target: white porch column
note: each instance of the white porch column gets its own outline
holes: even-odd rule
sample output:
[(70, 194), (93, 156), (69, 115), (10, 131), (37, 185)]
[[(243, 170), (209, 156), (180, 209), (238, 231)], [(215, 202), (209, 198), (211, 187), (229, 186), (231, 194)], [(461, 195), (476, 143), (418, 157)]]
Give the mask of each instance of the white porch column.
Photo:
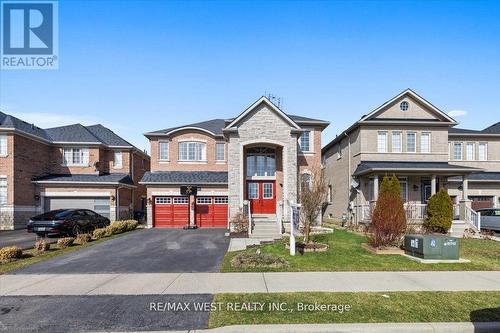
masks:
[(376, 201), (378, 200), (379, 188), (379, 179), (378, 175), (375, 175), (374, 182), (374, 200)]
[(499, 198), (496, 194), (494, 197), (493, 195), (493, 208), (497, 208), (499, 205), (499, 201), (498, 203)]
[(468, 176), (464, 175), (463, 177), (463, 181), (462, 186), (463, 187), (462, 192), (462, 200), (468, 200)]
[(466, 220), (466, 209), (471, 207), (471, 202), (468, 198), (468, 176), (464, 175), (463, 177), (462, 190), (462, 198), (460, 201), (460, 219), (464, 221)]
[(437, 190), (437, 186), (436, 175), (432, 175), (431, 180), (431, 196), (435, 194), (436, 194)]

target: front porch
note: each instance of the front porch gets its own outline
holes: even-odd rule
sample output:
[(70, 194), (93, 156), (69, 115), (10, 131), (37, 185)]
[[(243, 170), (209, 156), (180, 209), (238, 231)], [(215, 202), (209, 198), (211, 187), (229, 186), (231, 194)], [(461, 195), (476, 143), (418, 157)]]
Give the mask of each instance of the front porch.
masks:
[[(454, 224), (466, 223), (475, 229), (480, 231), (480, 214), (474, 211), (468, 198), (468, 176), (473, 169), (449, 165), (448, 163), (428, 163), (416, 162), (412, 163), (390, 162), (379, 162), (385, 164), (382, 169), (375, 168), (377, 162), (371, 162), (371, 169), (364, 165), (365, 169), (358, 167), (356, 182), (358, 186), (352, 188), (351, 199), (351, 221), (356, 224), (360, 223), (369, 224), (377, 201), (381, 179), (385, 176), (396, 175), (400, 181), (401, 189), (401, 196), (403, 200), (408, 224), (421, 224), (427, 216), (427, 203), (430, 197), (442, 188), (448, 189), (449, 178), (459, 175), (462, 181), (461, 186), (461, 195), (452, 196), (453, 204), (453, 214)], [(397, 169), (391, 164), (397, 164)]]

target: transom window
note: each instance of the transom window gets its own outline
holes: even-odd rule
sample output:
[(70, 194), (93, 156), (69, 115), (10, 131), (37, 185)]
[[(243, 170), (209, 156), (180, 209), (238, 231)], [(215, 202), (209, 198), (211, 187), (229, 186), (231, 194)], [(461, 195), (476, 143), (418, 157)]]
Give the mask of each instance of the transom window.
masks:
[(387, 151), (387, 132), (378, 132), (377, 137), (377, 152), (382, 153), (388, 152)]
[(414, 132), (407, 132), (407, 152), (414, 153), (416, 152), (416, 133)]
[(189, 202), (189, 198), (187, 197), (177, 197), (173, 198), (173, 203), (176, 204), (187, 204)]
[(171, 202), (171, 198), (167, 197), (156, 197), (155, 200), (155, 204), (170, 204)]
[(113, 164), (114, 168), (122, 168), (123, 164), (123, 156), (122, 152), (116, 151), (114, 153), (114, 160)]
[(162, 160), (167, 161), (169, 158), (169, 143), (165, 141), (160, 141), (159, 144), (159, 151), (158, 149), (159, 155), (159, 160)]
[(276, 171), (275, 150), (270, 148), (251, 148), (247, 150), (246, 164), (247, 168), (247, 177), (260, 176), (275, 176)]
[(5, 134), (1, 134), (0, 137), (0, 156), (4, 156), (3, 157), (7, 156), (7, 135)]
[(248, 199), (258, 199), (259, 197), (259, 188), (258, 183), (248, 183), (248, 189), (247, 187), (248, 195)]
[(63, 151), (63, 164), (68, 166), (75, 165), (88, 165), (89, 161), (89, 153), (88, 148), (64, 148)]
[(266, 199), (272, 199), (273, 197), (273, 184), (271, 183), (263, 183), (263, 198)]
[(406, 101), (404, 101), (400, 103), (400, 110), (403, 111), (407, 111), (409, 108), (409, 103)]
[(227, 204), (228, 202), (228, 197), (215, 197), (214, 199), (214, 203), (217, 204)]
[(299, 143), (300, 147), (303, 152), (310, 152), (311, 150), (311, 131), (304, 131), (300, 137)]
[(462, 160), (462, 143), (457, 142), (453, 144), (453, 156), (454, 160)]
[(223, 143), (216, 143), (216, 160), (219, 161), (224, 161), (225, 159), (225, 144)]
[(210, 197), (197, 197), (196, 199), (196, 203), (199, 204), (211, 204), (212, 202), (212, 198)]
[(179, 161), (206, 161), (206, 144), (201, 142), (179, 142)]

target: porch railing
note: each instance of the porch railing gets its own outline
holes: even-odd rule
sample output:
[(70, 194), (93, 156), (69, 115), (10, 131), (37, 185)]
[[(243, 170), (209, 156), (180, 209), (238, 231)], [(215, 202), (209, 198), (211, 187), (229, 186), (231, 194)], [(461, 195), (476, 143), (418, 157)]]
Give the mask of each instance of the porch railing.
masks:
[(471, 207), (465, 206), (465, 216), (466, 222), (468, 222), (476, 231), (480, 231), (481, 229), (481, 216), (480, 212), (478, 212), (474, 211)]
[[(427, 204), (417, 203), (405, 203), (404, 206), (405, 211), (407, 220), (424, 220), (427, 215)], [(370, 202), (372, 203), (354, 206), (354, 210), (356, 217), (357, 221), (362, 222), (369, 222), (371, 221), (374, 208), (375, 208), (376, 202)]]

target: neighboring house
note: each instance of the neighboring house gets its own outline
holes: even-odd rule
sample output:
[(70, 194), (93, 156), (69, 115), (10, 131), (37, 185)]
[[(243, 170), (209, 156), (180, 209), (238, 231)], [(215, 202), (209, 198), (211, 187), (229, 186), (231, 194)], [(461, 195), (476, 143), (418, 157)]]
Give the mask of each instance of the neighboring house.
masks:
[(412, 91), (408, 89), (361, 118), (322, 149), (323, 159), (329, 190), (329, 202), (324, 211), (323, 217), (337, 219), (347, 218), (355, 222), (369, 222), (377, 198), (382, 177), (386, 175), (397, 175), (401, 184), (401, 193), (409, 221), (417, 223), (425, 219), (427, 202), (431, 195), (443, 187), (447, 189), (455, 202), (455, 217), (469, 222), (476, 217), (469, 200), (478, 197), (488, 196), (491, 200), (488, 205), (497, 205), (500, 192), (500, 160), (500, 144), (499, 123), (483, 131), (476, 131), (453, 129), (458, 122)]
[(10, 115), (0, 112), (0, 229), (5, 230), (23, 228), (30, 217), (42, 212), (59, 208), (86, 208), (94, 210), (112, 219), (131, 217), (134, 211), (145, 211), (145, 187), (138, 184), (144, 173), (149, 170), (150, 164), (149, 156), (126, 141), (107, 128), (101, 125), (85, 126), (78, 124), (47, 129), (42, 129)]
[[(264, 219), (263, 223), (277, 223), (276, 228), (270, 228), (275, 233), (281, 233), (281, 222), (289, 220), (289, 202), (297, 202), (299, 177), (308, 177), (313, 171), (321, 169), (321, 132), (329, 123), (325, 121), (286, 114), (265, 97), (262, 97), (234, 119), (217, 119), (146, 133), (145, 136), (150, 140), (152, 161), (151, 172), (146, 173), (141, 183), (147, 186), (148, 208), (148, 227), (185, 227), (190, 221), (190, 203), (194, 208), (195, 222), (198, 227), (229, 227), (229, 218), (242, 211), (244, 204), (249, 203), (252, 216), (258, 216)], [(181, 195), (180, 185), (194, 185), (198, 187), (196, 199)]]

